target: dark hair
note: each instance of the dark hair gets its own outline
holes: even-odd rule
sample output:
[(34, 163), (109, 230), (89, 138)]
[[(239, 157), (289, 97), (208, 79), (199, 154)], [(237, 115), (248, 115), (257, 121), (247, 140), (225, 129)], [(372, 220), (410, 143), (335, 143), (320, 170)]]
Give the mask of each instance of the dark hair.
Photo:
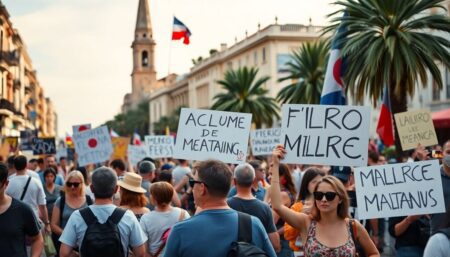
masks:
[(82, 168), (81, 166), (76, 169), (76, 170), (80, 171), (81, 175), (82, 173), (86, 186), (88, 183), (88, 173), (85, 167), (83, 166)]
[(17, 171), (21, 171), (25, 169), (26, 169), (27, 165), (27, 158), (25, 156), (21, 155), (14, 157), (14, 167)]
[(55, 182), (57, 174), (54, 168), (50, 167), (50, 168), (45, 169), (43, 174), (44, 178), (45, 181), (45, 177), (48, 175), (46, 174), (50, 174), (50, 173), (54, 175), (54, 179), (53, 182)]
[(378, 162), (379, 160), (379, 154), (373, 151), (369, 151), (368, 154), (368, 158), (375, 162)]
[(114, 169), (116, 169), (116, 168), (120, 170), (124, 171), (126, 170), (125, 163), (120, 159), (116, 159), (114, 160), (110, 163), (110, 167)]
[(172, 184), (172, 173), (169, 171), (161, 171), (158, 176), (158, 181), (164, 181), (169, 183)]
[(37, 159), (33, 158), (31, 159), (27, 162), (32, 163), (37, 162)]
[(178, 159), (178, 162), (181, 164), (186, 162), (186, 159)]
[(255, 173), (257, 169), (261, 167), (262, 162), (259, 160), (254, 160), (247, 162), (255, 169)]
[(2, 184), (7, 180), (8, 176), (8, 168), (4, 163), (0, 162), (0, 183)]
[(284, 177), (286, 180), (286, 185), (284, 185), (286, 188), (294, 197), (295, 198), (290, 201), (294, 201), (297, 193), (295, 186), (293, 182), (289, 167), (285, 164), (280, 164), (279, 169), (279, 177), (284, 176)]
[(232, 173), (228, 166), (224, 163), (220, 161), (216, 160), (206, 160), (208, 161), (201, 162), (198, 167), (198, 176), (200, 180), (204, 182), (207, 186), (208, 191), (211, 196), (216, 197), (226, 198), (231, 187)]
[(308, 190), (308, 186), (311, 181), (318, 176), (324, 176), (325, 174), (323, 171), (315, 167), (311, 167), (307, 169), (306, 170), (303, 175), (300, 187), (298, 201), (300, 201), (304, 200), (310, 196), (311, 194)]
[(110, 198), (114, 195), (117, 184), (117, 176), (115, 172), (111, 168), (105, 167), (100, 167), (95, 170), (92, 175), (92, 190), (94, 194), (95, 198), (102, 199), (106, 199)]
[(60, 163), (62, 160), (66, 160), (66, 157), (62, 156), (59, 158)]
[(38, 164), (44, 164), (44, 159), (42, 158), (38, 158), (37, 160)]
[(7, 159), (7, 163), (10, 168), (13, 168), (14, 166), (14, 162), (15, 156), (9, 156)]

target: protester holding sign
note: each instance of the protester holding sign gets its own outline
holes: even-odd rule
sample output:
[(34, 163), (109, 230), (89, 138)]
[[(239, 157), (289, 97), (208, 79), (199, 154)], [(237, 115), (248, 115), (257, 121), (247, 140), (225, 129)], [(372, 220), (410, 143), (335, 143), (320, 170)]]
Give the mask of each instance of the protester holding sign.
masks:
[(348, 211), (349, 201), (343, 184), (336, 178), (332, 176), (325, 176), (319, 181), (314, 190), (314, 197), (315, 201), (312, 207), (311, 215), (296, 212), (281, 204), (280, 182), (279, 171), (280, 159), (284, 158), (286, 152), (283, 146), (277, 146), (272, 155), (273, 166), (271, 167), (272, 177), (271, 195), (272, 197), (272, 208), (289, 224), (293, 227), (299, 230), (302, 237), (302, 241), (305, 242), (305, 257), (318, 256), (334, 256), (339, 257), (356, 256), (356, 250), (355, 243), (352, 237), (352, 230), (356, 231), (354, 238), (362, 245), (367, 256), (372, 257), (380, 256), (376, 248), (365, 229), (359, 222), (354, 220), (350, 223), (348, 219)]
[(430, 234), (430, 222), (429, 218), (425, 215), (411, 215), (413, 216), (393, 217), (389, 219), (389, 233), (396, 239), (395, 244), (396, 256), (399, 257), (407, 256), (408, 257), (422, 257), (425, 246), (429, 238)]

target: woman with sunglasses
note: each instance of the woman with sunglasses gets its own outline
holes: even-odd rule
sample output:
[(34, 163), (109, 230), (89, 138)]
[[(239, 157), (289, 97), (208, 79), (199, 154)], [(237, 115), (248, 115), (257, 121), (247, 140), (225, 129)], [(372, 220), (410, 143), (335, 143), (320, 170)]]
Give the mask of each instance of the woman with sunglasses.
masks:
[[(72, 213), (77, 210), (88, 206), (92, 204), (93, 202), (91, 198), (85, 194), (85, 184), (83, 175), (80, 171), (74, 170), (69, 173), (66, 178), (66, 181), (64, 185), (64, 193), (57, 199), (53, 208), (51, 223), (51, 228), (53, 233), (58, 237), (62, 234), (63, 230), (67, 223)], [(59, 245), (55, 245), (58, 252), (59, 250)]]
[[(352, 227), (348, 217), (348, 211), (349, 201), (343, 184), (336, 178), (332, 176), (324, 176), (316, 185), (313, 192), (314, 200), (310, 215), (296, 212), (288, 208), (281, 203), (279, 168), (280, 163), (280, 159), (283, 159), (286, 152), (283, 146), (279, 145), (274, 149), (272, 157), (273, 165), (271, 168), (272, 174), (271, 196), (272, 198), (272, 207), (286, 222), (299, 231), (302, 238), (302, 242), (305, 242), (304, 247), (305, 257), (351, 257), (356, 256), (356, 248), (355, 243), (352, 238)], [(373, 243), (364, 227), (358, 221), (354, 221), (355, 231), (355, 238), (360, 243), (368, 257), (380, 257), (377, 249)]]

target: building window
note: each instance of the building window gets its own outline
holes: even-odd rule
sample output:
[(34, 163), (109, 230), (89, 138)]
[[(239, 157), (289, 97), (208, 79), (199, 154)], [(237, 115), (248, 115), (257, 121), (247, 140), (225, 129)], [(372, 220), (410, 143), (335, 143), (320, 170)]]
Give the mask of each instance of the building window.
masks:
[(232, 70), (233, 66), (232, 68), (232, 62), (231, 61), (227, 63), (227, 70)]
[(145, 32), (143, 35), (143, 38), (146, 38), (147, 36), (147, 34)]
[(265, 63), (266, 61), (266, 50), (264, 46), (262, 49), (262, 63)]
[(437, 83), (433, 78), (432, 91), (432, 100), (435, 101), (439, 101), (440, 99), (440, 91)]
[(446, 69), (446, 98), (449, 99), (450, 99), (450, 70), (448, 69)]
[(148, 53), (147, 51), (143, 51), (142, 54), (142, 66), (144, 67), (148, 67)]

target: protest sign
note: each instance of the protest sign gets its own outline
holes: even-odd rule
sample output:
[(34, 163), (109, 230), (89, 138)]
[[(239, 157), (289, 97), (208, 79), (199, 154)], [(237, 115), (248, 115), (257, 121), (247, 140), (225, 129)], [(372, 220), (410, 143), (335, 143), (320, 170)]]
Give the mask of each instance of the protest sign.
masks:
[(20, 131), (20, 149), (23, 151), (31, 151), (33, 150), (32, 141), (33, 138), (37, 137), (37, 130), (27, 130), (23, 131)]
[(439, 163), (438, 159), (429, 161), (413, 162), (379, 166), (361, 167), (355, 169), (355, 177), (356, 191), (358, 206), (358, 214), (360, 219), (367, 219), (426, 214), (445, 212), (445, 208)]
[(268, 155), (272, 154), (272, 150), (276, 147), (276, 145), (280, 144), (281, 132), (281, 128), (273, 128), (271, 129), (262, 129), (251, 131), (251, 139), (252, 153), (254, 156), (263, 155)]
[(286, 104), (282, 106), (282, 132), (281, 141), (287, 152), (282, 163), (315, 164), (321, 164), (341, 166), (365, 166), (367, 163), (367, 157), (368, 153), (367, 148), (369, 137), (370, 109), (368, 106), (342, 106), (320, 105), (296, 105)]
[(396, 127), (399, 134), (400, 141), (403, 151), (407, 150), (414, 149), (420, 144), (423, 146), (428, 146), (437, 145), (438, 141), (432, 120), (430, 111), (423, 109), (418, 110), (399, 113), (395, 114)]
[(59, 161), (60, 158), (63, 157), (68, 158), (68, 148), (64, 147), (59, 147), (57, 150), (56, 155), (56, 159)]
[(80, 166), (84, 166), (88, 164), (94, 163), (98, 163), (109, 160), (110, 157), (113, 152), (111, 138), (108, 132), (108, 128), (106, 126), (102, 126), (97, 128), (80, 132), (73, 135), (73, 140), (75, 147), (76, 152), (78, 155), (78, 162)]
[(8, 143), (10, 148), (9, 147), (9, 152), (11, 153), (15, 153), (18, 149), (18, 137), (5, 137), (3, 141)]
[(72, 127), (73, 131), (73, 135), (79, 133), (83, 131), (90, 130), (91, 128), (91, 124), (82, 124), (78, 125), (73, 125)]
[(128, 150), (127, 148), (128, 155), (128, 159), (131, 163), (133, 165), (137, 165), (137, 163), (141, 161), (146, 157), (147, 157), (147, 150), (146, 146), (132, 145), (128, 145)]
[(127, 153), (128, 144), (130, 143), (130, 138), (128, 137), (112, 137), (111, 140), (113, 147), (113, 158), (123, 159), (126, 157)]
[(174, 157), (180, 159), (199, 160), (216, 159), (228, 163), (241, 163), (245, 162), (247, 152), (249, 133), (251, 122), (251, 114), (205, 110), (182, 108), (180, 114), (177, 138), (174, 150)]
[(10, 152), (8, 151), (10, 151), (10, 147), (8, 143), (6, 142), (2, 144), (1, 143), (0, 150), (0, 157), (2, 157), (5, 162)]
[(173, 157), (173, 154), (174, 140), (172, 136), (145, 136), (145, 144), (147, 148), (148, 157), (157, 158)]
[(55, 138), (53, 137), (45, 137), (39, 138), (41, 137), (36, 137), (32, 139), (32, 150), (34, 155), (39, 155), (56, 154), (56, 149)]

